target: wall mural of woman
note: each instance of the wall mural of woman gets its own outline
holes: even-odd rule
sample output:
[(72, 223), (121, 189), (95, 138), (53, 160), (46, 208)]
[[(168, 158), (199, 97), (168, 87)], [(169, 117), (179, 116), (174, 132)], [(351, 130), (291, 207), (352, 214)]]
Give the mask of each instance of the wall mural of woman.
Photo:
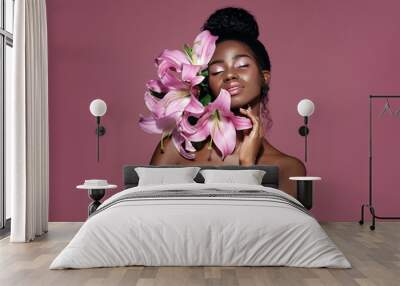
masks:
[[(280, 151), (270, 143), (266, 137), (272, 124), (268, 108), (269, 88), (271, 77), (271, 66), (268, 54), (263, 44), (257, 39), (259, 35), (258, 25), (253, 15), (244, 9), (230, 7), (215, 11), (204, 24), (202, 29), (211, 33), (203, 32), (196, 38), (193, 48), (186, 47), (185, 51), (189, 56), (199, 50), (199, 41), (202, 46), (196, 58), (198, 69), (185, 67), (181, 73), (183, 81), (187, 83), (188, 73), (193, 76), (189, 78), (193, 84), (189, 85), (187, 101), (192, 100), (179, 113), (179, 123), (184, 129), (179, 135), (176, 131), (164, 132), (167, 128), (163, 127), (161, 131), (154, 130), (154, 126), (160, 127), (160, 122), (154, 122), (154, 116), (149, 120), (141, 117), (140, 124), (145, 131), (153, 133), (162, 133), (162, 140), (156, 148), (150, 161), (150, 165), (275, 165), (279, 167), (279, 189), (293, 196), (296, 194), (296, 185), (287, 178), (291, 176), (306, 176), (305, 165), (298, 159)], [(146, 104), (150, 110), (162, 102), (165, 104), (167, 98), (171, 103), (171, 94), (182, 99), (182, 93), (177, 94), (176, 89), (163, 99), (159, 98), (165, 82), (162, 78), (158, 83), (152, 80), (147, 86), (152, 93), (147, 93)], [(209, 102), (198, 96), (200, 90), (201, 94), (211, 94)], [(160, 71), (165, 62), (159, 60), (157, 64)], [(170, 67), (169, 71), (177, 72), (177, 67)], [(203, 82), (195, 88), (192, 88), (204, 78)], [(208, 62), (204, 70), (200, 66)], [(172, 121), (176, 123), (176, 117), (172, 116)], [(193, 63), (195, 57), (191, 57)], [(210, 51), (214, 52), (207, 56)]]

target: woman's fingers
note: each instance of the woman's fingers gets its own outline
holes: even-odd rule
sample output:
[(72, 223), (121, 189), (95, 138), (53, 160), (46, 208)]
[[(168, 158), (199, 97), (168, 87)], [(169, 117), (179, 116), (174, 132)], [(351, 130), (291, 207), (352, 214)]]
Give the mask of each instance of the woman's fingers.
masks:
[(251, 106), (249, 105), (248, 109), (250, 114), (251, 114), (256, 121), (257, 122), (255, 130), (258, 131), (257, 134), (259, 137), (263, 138), (263, 123), (259, 116), (254, 112), (252, 110)]
[(253, 112), (250, 106), (246, 109), (240, 108), (240, 112), (251, 120), (253, 125), (251, 133), (252, 133), (259, 136), (261, 135), (260, 130), (260, 120), (258, 116)]
[(241, 108), (239, 110), (241, 114), (248, 116), (247, 115), (247, 109)]
[(252, 120), (253, 125), (257, 124), (258, 126), (259, 120), (259, 119), (257, 115), (253, 114), (253, 113), (250, 107), (247, 109), (240, 108), (240, 112), (244, 115), (245, 115), (250, 118), (251, 122)]

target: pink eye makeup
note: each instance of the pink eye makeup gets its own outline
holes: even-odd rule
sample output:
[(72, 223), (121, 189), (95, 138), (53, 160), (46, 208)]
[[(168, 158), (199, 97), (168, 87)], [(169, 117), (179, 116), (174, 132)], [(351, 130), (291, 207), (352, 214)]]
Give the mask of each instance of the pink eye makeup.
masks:
[(228, 62), (224, 62), (223, 60), (217, 60), (212, 62), (209, 66), (209, 74), (213, 76), (220, 74), (224, 72), (226, 66), (230, 66), (232, 63), (232, 67), (236, 69), (246, 69), (246, 68), (251, 66), (252, 62), (250, 56), (246, 55), (237, 55), (232, 58), (232, 60)]
[(235, 67), (240, 68), (244, 68), (249, 67), (249, 64), (240, 64), (242, 65), (238, 65)]
[(212, 65), (209, 69), (209, 73), (212, 75), (216, 75), (224, 71), (224, 68), (220, 66), (213, 65), (213, 67)]
[(242, 59), (240, 60), (236, 62), (235, 61), (234, 67), (237, 68), (244, 68), (249, 66), (250, 64), (251, 63), (247, 60), (244, 60)]

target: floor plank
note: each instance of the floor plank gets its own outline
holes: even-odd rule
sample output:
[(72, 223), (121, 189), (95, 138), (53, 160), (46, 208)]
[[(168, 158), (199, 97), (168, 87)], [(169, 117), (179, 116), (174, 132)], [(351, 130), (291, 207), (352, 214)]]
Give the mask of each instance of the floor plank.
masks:
[(125, 285), (148, 286), (178, 286), (182, 285), (205, 286), (225, 285), (232, 286), (296, 285), (313, 286), (321, 285), (372, 286), (396, 286), (400, 285), (400, 222), (379, 222), (375, 231), (370, 231), (367, 225), (362, 226), (352, 222), (336, 222), (334, 223), (322, 223), (323, 227), (330, 237), (344, 253), (352, 264), (353, 269), (315, 269), (280, 267), (145, 267), (141, 266), (76, 270), (65, 270), (49, 271), (48, 267), (57, 254), (62, 250), (80, 228), (83, 223), (50, 223), (48, 233), (31, 243), (9, 243), (9, 238), (0, 239), (0, 285), (5, 286), (30, 285), (65, 285), (69, 286), (78, 285)]

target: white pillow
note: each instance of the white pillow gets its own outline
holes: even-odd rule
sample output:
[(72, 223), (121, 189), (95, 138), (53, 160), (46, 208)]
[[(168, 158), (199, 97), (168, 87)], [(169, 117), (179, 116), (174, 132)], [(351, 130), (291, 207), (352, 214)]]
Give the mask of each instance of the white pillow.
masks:
[(261, 185), (264, 176), (266, 172), (262, 170), (251, 169), (245, 170), (224, 170), (208, 169), (199, 171), (205, 179), (205, 183), (227, 183), (244, 184), (257, 185)]
[(137, 167), (135, 170), (139, 177), (138, 185), (141, 186), (152, 185), (175, 184), (191, 183), (195, 183), (194, 179), (201, 168), (197, 167), (166, 168), (160, 167), (162, 168), (153, 167), (155, 168)]

